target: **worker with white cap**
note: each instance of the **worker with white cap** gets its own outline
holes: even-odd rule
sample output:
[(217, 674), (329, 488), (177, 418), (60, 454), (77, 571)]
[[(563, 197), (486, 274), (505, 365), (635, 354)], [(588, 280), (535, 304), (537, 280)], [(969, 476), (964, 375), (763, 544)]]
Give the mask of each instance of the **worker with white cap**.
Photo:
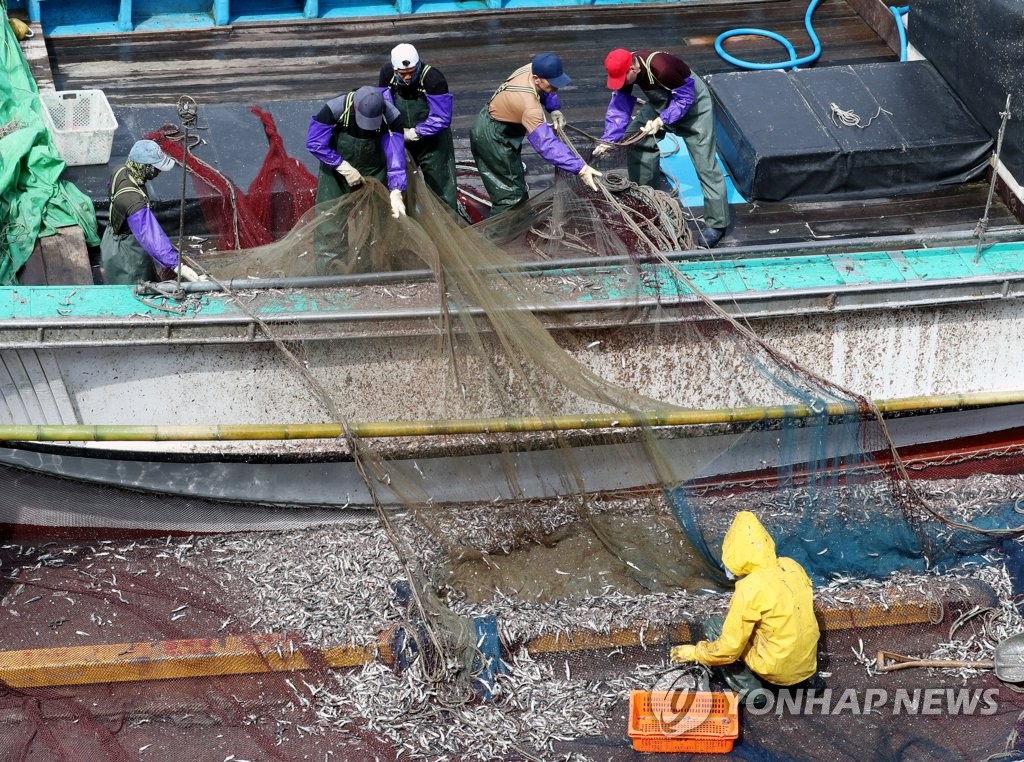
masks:
[[(471, 129), (470, 139), (471, 151), (492, 204), (492, 215), (509, 210), (528, 199), (528, 191), (521, 157), (523, 138), (527, 139), (537, 153), (555, 167), (580, 177), (585, 185), (594, 190), (598, 188), (596, 179), (602, 175), (587, 164), (556, 136), (553, 126), (561, 122), (561, 110), (557, 90), (569, 84), (571, 79), (564, 71), (561, 59), (555, 53), (543, 53), (534, 57), (531, 63), (517, 69), (497, 90), (478, 115)], [(545, 121), (545, 111), (552, 115), (553, 123)]]
[(451, 126), (454, 100), (445, 77), (440, 70), (422, 61), (416, 48), (409, 43), (402, 43), (392, 49), (389, 63), (384, 65), (380, 71), (378, 84), (386, 100), (395, 105), (402, 114), (406, 148), (421, 171), (428, 187), (457, 212), (456, 164)]
[(127, 161), (114, 172), (110, 187), (109, 204), (109, 220), (100, 244), (102, 266), (106, 283), (128, 285), (150, 280), (169, 280), (180, 274), (182, 279), (189, 281), (199, 280), (200, 276), (189, 266), (181, 263), (180, 256), (159, 224), (151, 209), (145, 183), (175, 166), (174, 161), (153, 140), (139, 140), (132, 147)]

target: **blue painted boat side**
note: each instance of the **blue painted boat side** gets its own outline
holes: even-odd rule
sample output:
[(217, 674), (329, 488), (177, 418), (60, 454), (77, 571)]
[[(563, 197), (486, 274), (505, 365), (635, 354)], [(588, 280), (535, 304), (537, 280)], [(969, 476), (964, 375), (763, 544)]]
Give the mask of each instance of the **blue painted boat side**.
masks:
[(453, 13), (489, 10), (667, 2), (672, 0), (269, 0), (93, 0), (85, 4), (78, 0), (12, 0), (10, 8), (25, 8), (31, 21), (41, 23), (46, 36), (76, 36), (127, 32), (206, 28), (248, 22), (261, 23), (301, 19), (400, 16), (425, 13)]

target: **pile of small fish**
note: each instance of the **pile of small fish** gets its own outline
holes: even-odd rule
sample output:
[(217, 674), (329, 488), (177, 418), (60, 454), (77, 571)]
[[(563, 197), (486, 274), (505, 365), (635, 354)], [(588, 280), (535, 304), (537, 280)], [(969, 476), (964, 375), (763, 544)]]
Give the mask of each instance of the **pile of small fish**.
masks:
[[(622, 649), (531, 656), (526, 645), (539, 636), (585, 632), (604, 634), (620, 628), (651, 631), (686, 620), (692, 621), (726, 610), (730, 593), (706, 591), (630, 595), (611, 588), (583, 600), (541, 601), (520, 599), (498, 592), (486, 603), (471, 603), (451, 594), (446, 600), (451, 615), (467, 618), (496, 615), (507, 661), (492, 685), (493, 699), (483, 702), (470, 685), (439, 682), (420, 659), (401, 672), (374, 660), (358, 670), (332, 672), (329, 683), (296, 688), (297, 701), (315, 713), (319, 723), (306, 732), (350, 731), (355, 728), (388, 740), (410, 758), (549, 759), (560, 740), (589, 736), (622, 736), (623, 717), (617, 714), (630, 690), (652, 686), (657, 676), (670, 668), (667, 644), (645, 645), (622, 663), (615, 659)], [(249, 606), (248, 615), (272, 631), (299, 631), (314, 645), (376, 643), (380, 631), (411, 616), (394, 595), (406, 569), (375, 520), (363, 524), (288, 532), (199, 539), (187, 562), (217, 565), (238, 604)], [(830, 607), (888, 607), (908, 602), (927, 605), (941, 619), (943, 599), (966, 596), (964, 580), (973, 579), (997, 586), (1002, 601), (1009, 601), (1008, 582), (1003, 566), (977, 564), (944, 575), (898, 573), (883, 581), (839, 578), (815, 591), (819, 605)], [(416, 570), (436, 568), (443, 559), (440, 548), (420, 535), (413, 560)]]

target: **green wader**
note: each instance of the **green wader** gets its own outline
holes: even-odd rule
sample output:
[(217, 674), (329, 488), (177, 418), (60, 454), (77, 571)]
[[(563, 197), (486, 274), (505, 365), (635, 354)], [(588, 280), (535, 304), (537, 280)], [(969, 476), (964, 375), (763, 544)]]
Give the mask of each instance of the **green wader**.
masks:
[(123, 235), (117, 235), (113, 232), (112, 227), (108, 225), (105, 230), (100, 243), (101, 259), (106, 283), (112, 285), (134, 285), (141, 282), (156, 280), (156, 267), (154, 261), (144, 250), (130, 231)]
[[(748, 695), (753, 691), (767, 688), (768, 684), (760, 679), (741, 659), (733, 663), (715, 668), (721, 674), (728, 686), (738, 694), (741, 701), (745, 701)], [(721, 636), (724, 618), (720, 616), (711, 616), (702, 624), (703, 640), (713, 641)]]
[(523, 139), (527, 136), (523, 125), (497, 121), (490, 116), (487, 105), (478, 114), (471, 130), (470, 137), (471, 151), (492, 205), (491, 212), (492, 216), (513, 208), (528, 198), (528, 189), (521, 157)]
[[(731, 221), (725, 178), (716, 161), (716, 143), (714, 131), (713, 104), (710, 93), (701, 78), (695, 72), (692, 76), (695, 86), (696, 99), (682, 119), (671, 125), (666, 125), (664, 129), (683, 139), (701, 185), (704, 202), (703, 213), (707, 227), (725, 229)], [(627, 160), (629, 179), (639, 185), (653, 186), (661, 179), (660, 152), (656, 136), (649, 136), (631, 147)], [(631, 135), (660, 113), (668, 103), (670, 92), (660, 86), (644, 92), (648, 102), (639, 109), (626, 130), (626, 135)]]
[[(351, 112), (351, 95), (345, 111), (342, 117), (339, 128), (334, 131), (330, 145), (336, 151), (365, 177), (372, 177), (387, 185), (387, 165), (379, 134), (375, 134), (372, 138), (361, 138), (350, 134), (347, 129)], [(315, 231), (316, 269), (317, 274), (330, 274), (330, 261), (341, 256), (347, 256), (347, 221), (334, 216), (318, 225)], [(319, 169), (316, 200), (317, 205), (328, 204), (350, 193), (354, 190), (337, 170), (321, 163)]]
[[(457, 213), (456, 167), (453, 137), (450, 127), (434, 135), (423, 137), (416, 141), (407, 141), (404, 145), (422, 172), (427, 186)], [(393, 102), (402, 114), (404, 124), (410, 128), (429, 117), (429, 105), (424, 96), (409, 100), (396, 95)]]

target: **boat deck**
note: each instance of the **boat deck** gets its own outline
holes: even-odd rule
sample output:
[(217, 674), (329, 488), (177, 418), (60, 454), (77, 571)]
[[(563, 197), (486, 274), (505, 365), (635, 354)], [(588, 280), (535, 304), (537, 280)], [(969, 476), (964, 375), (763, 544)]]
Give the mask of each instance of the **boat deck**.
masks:
[[(53, 38), (47, 41), (57, 90), (100, 88), (116, 109), (170, 105), (186, 94), (201, 104), (259, 105), (284, 100), (319, 100), (375, 80), (390, 47), (401, 39), (415, 43), (426, 61), (443, 70), (456, 97), (454, 127), (460, 160), (468, 158), (468, 130), (478, 110), (511, 70), (546, 48), (560, 53), (574, 82), (562, 91), (563, 106), (571, 125), (598, 135), (609, 96), (603, 82), (603, 57), (611, 48), (660, 49), (676, 52), (703, 75), (737, 70), (717, 55), (713, 42), (719, 33), (735, 27), (761, 26), (791, 38), (801, 54), (810, 47), (804, 26), (805, 4), (775, 0), (738, 3), (696, 2), (683, 4), (511, 10), (366, 19), (240, 24), (232, 27), (169, 32)], [(985, 212), (988, 183), (977, 181), (933, 193), (855, 201), (734, 204), (734, 225), (720, 247), (769, 245), (778, 243), (972, 230)], [(817, 66), (895, 61), (898, 57), (847, 0), (823, 0), (813, 17), (823, 50)], [(778, 60), (782, 47), (766, 39), (740, 38), (729, 44), (732, 52), (753, 61)], [(1018, 224), (1010, 210), (996, 197), (988, 218), (991, 229)], [(532, 189), (550, 184), (550, 167), (527, 158)], [(207, 142), (228, 137), (205, 133)]]

